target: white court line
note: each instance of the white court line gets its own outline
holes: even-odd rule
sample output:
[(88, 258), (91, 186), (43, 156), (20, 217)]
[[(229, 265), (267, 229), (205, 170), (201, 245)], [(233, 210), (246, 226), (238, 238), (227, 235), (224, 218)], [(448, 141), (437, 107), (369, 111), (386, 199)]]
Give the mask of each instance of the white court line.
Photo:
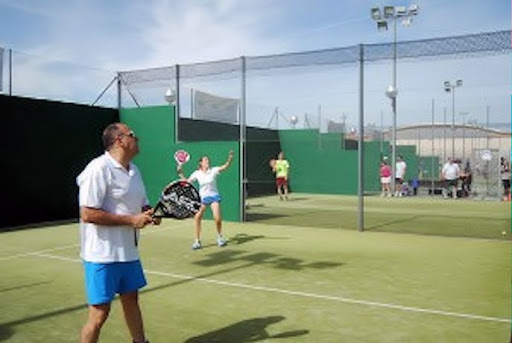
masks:
[(1, 261), (13, 259), (21, 257), (25, 257), (33, 255), (42, 254), (47, 252), (51, 252), (61, 250), (63, 250), (79, 246), (79, 244), (75, 244), (71, 245), (64, 246), (48, 249), (32, 252), (23, 253), (12, 255), (5, 257), (1, 257), (0, 260)]
[[(17, 254), (12, 255), (4, 257), (0, 257), (0, 261), (10, 260), (12, 259), (34, 255), (43, 254), (47, 252), (51, 252), (56, 251), (63, 250), (80, 246), (80, 244), (74, 244), (53, 248), (47, 249), (33, 252), (29, 252)], [(182, 225), (174, 226), (171, 228), (166, 227), (164, 228), (159, 227), (143, 231), (141, 231), (141, 235), (145, 235), (153, 233), (158, 233), (163, 231), (175, 229), (182, 227), (186, 225), (180, 224)]]
[[(496, 322), (500, 322), (510, 324), (512, 319), (485, 316), (470, 314), (445, 311), (423, 308), (410, 307), (406, 306), (369, 301), (333, 296), (310, 293), (269, 287), (250, 285), (223, 281), (198, 277), (149, 270), (145, 270), (145, 273), (154, 275), (170, 277), (184, 280), (199, 281), (207, 283), (240, 288), (297, 296), (309, 298), (328, 300), (361, 305), (399, 310), (411, 312), (431, 314), (468, 319)], [(41, 257), (74, 262), (81, 262), (81, 260), (40, 253), (33, 253), (30, 255)]]

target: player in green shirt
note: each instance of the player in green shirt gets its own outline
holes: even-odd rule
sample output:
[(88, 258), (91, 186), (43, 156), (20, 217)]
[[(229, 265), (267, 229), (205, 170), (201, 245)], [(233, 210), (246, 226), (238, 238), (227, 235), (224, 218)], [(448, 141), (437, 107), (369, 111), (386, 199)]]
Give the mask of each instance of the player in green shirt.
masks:
[(288, 200), (288, 180), (289, 170), (290, 166), (287, 160), (284, 159), (284, 154), (285, 153), (281, 152), (278, 154), (278, 158), (272, 168), (274, 173), (276, 174), (276, 181), (277, 191), (280, 200)]

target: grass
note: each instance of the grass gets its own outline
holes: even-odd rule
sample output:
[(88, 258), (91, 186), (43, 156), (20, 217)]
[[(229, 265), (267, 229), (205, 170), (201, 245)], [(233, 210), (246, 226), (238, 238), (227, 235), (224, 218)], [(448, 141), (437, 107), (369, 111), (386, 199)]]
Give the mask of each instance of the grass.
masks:
[[(497, 237), (489, 239), (407, 233), (405, 222), (398, 221), (408, 215), (419, 216), (427, 209), (421, 199), (367, 199), (367, 225), (372, 229), (360, 234), (351, 224), (356, 220), (325, 220), (325, 227), (306, 224), (318, 215), (312, 210), (317, 206), (324, 209), (334, 203), (329, 197), (294, 195), (305, 199), (281, 203), (275, 199), (253, 199), (251, 209), (253, 214), (260, 214), (261, 222), (223, 223), (230, 244), (224, 248), (215, 247), (213, 222), (205, 221), (202, 251), (192, 251), (192, 221), (165, 220), (161, 226), (144, 229), (140, 249), (149, 285), (140, 293), (147, 334), (152, 342), (497, 342), (509, 341), (511, 323), (510, 290), (510, 241)], [(82, 268), (78, 255), (78, 232), (77, 223), (1, 233), (0, 264), (0, 305), (3, 310), (0, 322), (0, 342), (75, 342), (87, 315), (84, 296)], [(440, 226), (466, 219), (467, 206), (471, 206), (472, 219), (486, 217), (482, 225), (493, 219), (510, 222), (510, 213), (490, 212), (501, 203), (466, 203), (460, 201), (430, 204), (442, 213)], [(119, 303), (115, 300), (110, 317), (102, 332), (101, 342), (130, 342)], [(355, 216), (353, 210), (354, 198), (341, 201), (346, 206), (345, 213)], [(391, 228), (401, 233), (383, 232)], [(336, 213), (328, 207), (328, 215)], [(388, 219), (387, 226), (379, 218)]]

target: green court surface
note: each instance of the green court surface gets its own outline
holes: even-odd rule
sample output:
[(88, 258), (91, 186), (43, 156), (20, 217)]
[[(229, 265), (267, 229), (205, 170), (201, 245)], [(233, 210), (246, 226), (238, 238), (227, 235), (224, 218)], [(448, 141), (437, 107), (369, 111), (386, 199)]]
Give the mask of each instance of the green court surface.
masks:
[[(193, 221), (164, 220), (161, 226), (144, 228), (140, 248), (148, 284), (140, 294), (147, 334), (151, 342), (405, 342), (507, 342), (510, 336), (511, 320), (511, 274), (510, 241), (501, 235), (502, 227), (510, 226), (510, 205), (498, 203), (456, 202), (429, 202), (438, 213), (428, 222), (429, 213), (421, 199), (367, 199), (367, 225), (370, 229), (363, 233), (356, 231), (355, 199), (347, 197), (341, 201), (346, 208), (330, 208), (343, 205), (326, 196), (294, 195), (290, 202), (281, 202), (275, 198), (256, 198), (249, 201), (250, 220), (259, 219), (248, 223), (223, 223), (229, 246), (220, 248), (215, 245), (213, 222), (204, 221), (203, 250), (191, 251)], [(0, 264), (0, 307), (0, 342), (76, 342), (87, 313), (84, 296), (82, 267), (78, 254), (78, 225), (74, 223), (1, 233)], [(102, 331), (100, 342), (130, 342), (119, 302), (115, 300), (109, 319)], [(463, 228), (475, 233), (459, 237)], [(487, 223), (493, 229), (473, 228)], [(316, 213), (313, 208), (326, 210), (324, 215)], [(324, 216), (335, 216), (329, 222)], [(500, 232), (495, 238), (492, 230)]]
[[(424, 197), (381, 198), (377, 196), (366, 196), (364, 202), (364, 213), (365, 230), (369, 231), (411, 233), (427, 235), (440, 235), (445, 236), (486, 238), (503, 240), (512, 239), (510, 232), (511, 224), (511, 207), (510, 202), (487, 201), (475, 201), (467, 199), (448, 199)], [(327, 228), (357, 230), (358, 220), (358, 197), (350, 196), (306, 194), (292, 194), (289, 201), (279, 201), (278, 196), (254, 198), (248, 202), (248, 220), (276, 225), (309, 226)]]

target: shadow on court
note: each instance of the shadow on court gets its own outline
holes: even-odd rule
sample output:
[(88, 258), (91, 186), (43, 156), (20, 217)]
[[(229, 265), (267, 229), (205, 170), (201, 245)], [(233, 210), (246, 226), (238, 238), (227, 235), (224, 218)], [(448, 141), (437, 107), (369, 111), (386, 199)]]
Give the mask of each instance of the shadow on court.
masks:
[(413, 223), (415, 219), (418, 219), (422, 217), (426, 217), (423, 215), (415, 215), (413, 216), (408, 216), (401, 219), (390, 221), (385, 222), (377, 225), (369, 226), (368, 226), (364, 229), (368, 231), (373, 230), (377, 230), (397, 224), (409, 222), (409, 223)]
[(41, 285), (50, 283), (50, 281), (46, 281), (44, 282), (40, 282), (28, 284), (12, 287), (8, 288), (0, 289), (0, 293), (16, 290), (22, 289), (25, 288), (29, 288)]
[[(233, 266), (194, 276), (182, 276), (180, 280), (175, 281), (144, 289), (139, 293), (147, 293), (181, 285), (191, 282), (203, 280), (207, 281), (212, 277), (232, 272), (238, 270), (243, 270), (256, 265), (267, 264), (275, 268), (297, 271), (304, 270), (310, 268), (319, 270), (324, 269), (341, 267), (344, 263), (324, 261), (308, 262), (294, 258), (290, 258), (276, 254), (270, 253), (253, 253), (249, 254), (244, 251), (226, 250), (211, 254), (201, 261), (194, 262), (194, 264), (206, 267), (213, 267), (221, 265), (232, 264)], [(147, 274), (152, 274), (152, 271), (146, 271)]]
[[(204, 267), (211, 267), (225, 264), (225, 268), (189, 277), (184, 276), (179, 280), (141, 289), (140, 294), (150, 293), (191, 282), (202, 280), (208, 281), (209, 278), (261, 264), (267, 264), (272, 267), (298, 271), (309, 268), (318, 269), (335, 268), (343, 265), (343, 263), (320, 261), (309, 262), (272, 253), (249, 253), (245, 251), (223, 250), (206, 256), (203, 260), (194, 263)], [(189, 339), (187, 342), (249, 342), (256, 341), (255, 336), (259, 340), (267, 338), (284, 338), (307, 334), (308, 330), (298, 330), (270, 336), (265, 331), (266, 326), (284, 319), (284, 317), (275, 316), (273, 317), (259, 318), (243, 321), (222, 329)], [(72, 313), (87, 310), (88, 304), (83, 303), (76, 305), (36, 314), (8, 322), (0, 323), (0, 341), (8, 340), (11, 336), (15, 335), (14, 327), (25, 324)], [(208, 340), (208, 337), (234, 337), (234, 340)], [(24, 287), (36, 286), (37, 283), (19, 286)], [(245, 329), (251, 331), (251, 335), (244, 334)], [(155, 273), (145, 269), (146, 275)], [(118, 302), (120, 298), (116, 297), (112, 303)], [(229, 268), (226, 264), (232, 264)]]
[(246, 262), (245, 267), (256, 265), (265, 264), (271, 267), (288, 270), (319, 269), (335, 268), (343, 265), (344, 263), (327, 261), (318, 261), (312, 262), (301, 260), (302, 259), (288, 257), (273, 253), (267, 253), (263, 252), (259, 253), (248, 253), (244, 251), (230, 250), (225, 250), (207, 255), (205, 259), (193, 263), (205, 267), (215, 266), (232, 263)]
[(263, 235), (251, 235), (245, 234), (241, 233), (243, 234), (238, 234), (234, 237), (230, 237), (228, 242), (230, 246), (234, 244), (239, 245), (244, 244), (255, 240), (262, 239), (270, 239), (274, 240), (278, 239), (288, 239), (290, 238), (280, 237), (270, 237)]
[(248, 213), (250, 212), (246, 213), (246, 217), (247, 221), (259, 221), (273, 219), (285, 217), (288, 217), (289, 215), (274, 213)]
[(3, 325), (0, 325), (0, 341), (4, 341), (7, 340), (12, 337), (14, 333), (12, 329), (7, 326)]
[(286, 318), (282, 316), (268, 316), (270, 317), (257, 318), (245, 320), (214, 331), (209, 332), (202, 335), (187, 339), (184, 343), (204, 343), (221, 342), (225, 343), (234, 342), (240, 343), (249, 342), (254, 342), (276, 338), (288, 338), (300, 336), (308, 334), (310, 330), (298, 330), (288, 331), (272, 335), (268, 333), (266, 329), (270, 325), (283, 321)]

